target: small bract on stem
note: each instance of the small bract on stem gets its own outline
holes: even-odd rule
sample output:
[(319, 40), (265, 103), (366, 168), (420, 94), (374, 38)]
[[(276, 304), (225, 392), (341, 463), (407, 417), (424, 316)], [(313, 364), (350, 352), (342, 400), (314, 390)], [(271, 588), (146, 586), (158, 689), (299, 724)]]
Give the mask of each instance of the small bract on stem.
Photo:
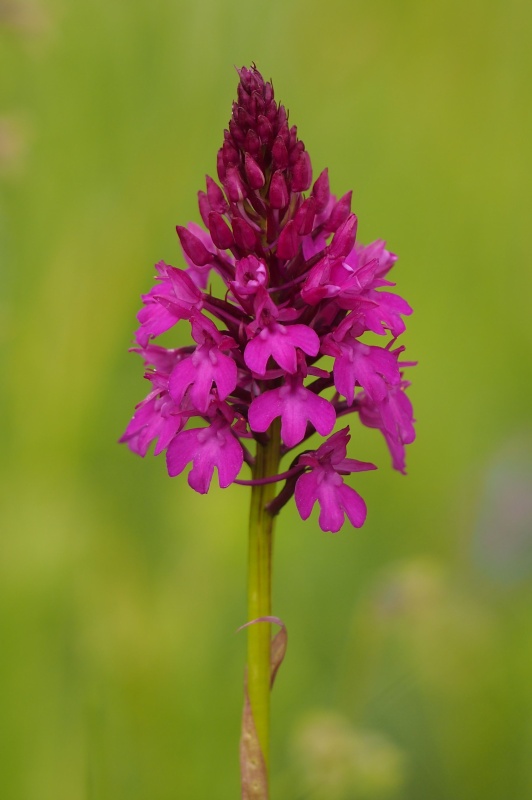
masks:
[[(322, 530), (338, 532), (346, 520), (360, 528), (366, 519), (365, 501), (344, 479), (348, 474), (375, 469), (375, 465), (348, 457), (349, 425), (333, 432), (340, 417), (357, 416), (363, 425), (380, 430), (390, 451), (393, 467), (405, 473), (405, 446), (414, 440), (413, 415), (402, 370), (413, 363), (402, 361), (403, 347), (396, 344), (412, 308), (391, 290), (388, 276), (397, 259), (380, 239), (366, 246), (356, 242), (357, 218), (351, 210), (351, 191), (337, 199), (331, 192), (326, 168), (313, 183), (311, 160), (283, 106), (276, 103), (272, 86), (255, 67), (239, 69), (238, 94), (217, 160), (218, 182), (207, 175), (206, 188), (197, 195), (203, 225), (176, 226), (186, 268), (157, 263), (156, 285), (144, 296), (134, 350), (142, 356), (151, 390), (137, 408), (121, 440), (142, 457), (155, 440), (155, 455), (165, 451), (169, 476), (177, 476), (191, 463), (187, 481), (196, 492), (207, 493), (216, 467), (222, 489), (234, 483), (252, 486), (249, 557), (249, 618), (271, 618), (271, 556), (274, 517), (293, 496), (301, 518), (308, 519), (317, 501)], [(264, 770), (243, 780), (243, 797), (267, 798), (268, 729), (270, 678), (270, 639), (269, 622), (249, 626), (247, 691), (250, 707), (243, 733), (258, 737)], [(190, 325), (193, 344), (173, 350), (151, 342), (180, 322)], [(214, 297), (208, 288), (210, 273), (217, 273), (225, 285), (223, 297)], [(363, 336), (369, 332), (387, 339), (383, 346), (365, 343)], [(315, 433), (325, 439), (315, 449), (300, 449)], [(238, 478), (245, 462), (251, 468), (252, 478)], [(280, 459), (289, 454), (290, 464), (280, 469)], [(248, 448), (253, 439), (256, 443), (256, 454)]]

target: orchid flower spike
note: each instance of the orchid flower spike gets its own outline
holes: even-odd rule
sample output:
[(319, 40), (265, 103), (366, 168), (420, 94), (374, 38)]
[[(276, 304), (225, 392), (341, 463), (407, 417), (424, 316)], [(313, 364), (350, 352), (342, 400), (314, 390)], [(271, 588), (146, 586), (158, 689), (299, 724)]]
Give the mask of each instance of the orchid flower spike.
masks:
[[(145, 361), (150, 390), (135, 412), (120, 441), (143, 457), (154, 440), (156, 454), (166, 451), (168, 474), (175, 477), (191, 464), (188, 482), (195, 491), (207, 493), (216, 467), (220, 486), (252, 482), (238, 477), (244, 464), (253, 465), (250, 441), (264, 441), (274, 420), (280, 420), (283, 455), (291, 453), (292, 467), (267, 481), (286, 481), (275, 510), (293, 497), (301, 517), (307, 520), (316, 501), (320, 505), (319, 524), (324, 531), (339, 531), (346, 515), (352, 526), (360, 527), (366, 519), (366, 503), (342, 476), (376, 467), (347, 457), (349, 426), (334, 432), (339, 417), (357, 416), (363, 425), (381, 430), (395, 469), (405, 472), (405, 446), (415, 439), (413, 414), (402, 369), (413, 364), (398, 360), (403, 348), (394, 346), (412, 310), (404, 299), (387, 289), (396, 258), (381, 239), (365, 246), (357, 242), (357, 217), (351, 210), (351, 192), (338, 199), (331, 193), (327, 169), (313, 181), (311, 159), (282, 105), (277, 104), (272, 86), (254, 67), (240, 69), (237, 96), (217, 159), (217, 179), (207, 176), (206, 189), (197, 196), (203, 227), (193, 222), (176, 228), (185, 264), (175, 267), (159, 261), (155, 285), (142, 299), (135, 349)], [(191, 345), (169, 350), (152, 341), (177, 326), (190, 326)], [(226, 285), (220, 298), (206, 289), (212, 272)], [(304, 448), (313, 435), (327, 438), (312, 451)], [(366, 332), (383, 337), (383, 346), (364, 342)], [(292, 453), (302, 445), (304, 453)]]

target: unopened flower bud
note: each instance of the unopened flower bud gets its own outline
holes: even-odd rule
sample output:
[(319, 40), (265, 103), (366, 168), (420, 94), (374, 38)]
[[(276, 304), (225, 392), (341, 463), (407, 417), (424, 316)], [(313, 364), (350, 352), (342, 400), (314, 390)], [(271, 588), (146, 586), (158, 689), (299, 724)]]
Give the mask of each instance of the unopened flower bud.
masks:
[(340, 198), (335, 205), (332, 210), (329, 218), (325, 224), (325, 230), (332, 232), (336, 231), (340, 226), (348, 217), (351, 212), (351, 205), (352, 191), (350, 191)]
[(277, 247), (277, 254), (280, 259), (291, 259), (297, 254), (299, 247), (300, 240), (296, 230), (294, 220), (290, 220), (283, 229), (279, 237)]
[(289, 162), (288, 151), (285, 142), (281, 136), (277, 136), (272, 149), (272, 158), (275, 169), (283, 170), (287, 168)]
[(203, 221), (206, 227), (210, 226), (209, 225), (209, 216), (211, 209), (209, 201), (206, 193), (202, 191), (198, 191), (198, 207)]
[(251, 93), (247, 86), (244, 86), (242, 79), (239, 83), (237, 91), (238, 101), (239, 105), (244, 106), (250, 101)]
[[(298, 142), (297, 137), (297, 127), (298, 126), (294, 125), (290, 128), (289, 135), (289, 146), (290, 148), (294, 148)], [(301, 150), (305, 149), (301, 146)], [(303, 144), (302, 142), (301, 145)]]
[(230, 165), (227, 170), (224, 185), (228, 196), (231, 201), (236, 203), (240, 201), (244, 198), (244, 190), (242, 181), (238, 169)]
[(207, 195), (210, 205), (211, 210), (220, 213), (224, 213), (227, 209), (227, 203), (222, 190), (218, 185), (211, 177), (207, 175), (206, 178)]
[(305, 150), (304, 143), (293, 136), (293, 128), (287, 134), (287, 146), (289, 150), (289, 166), (293, 169), (298, 161), (301, 155)]
[(328, 174), (328, 170), (326, 167), (320, 174), (314, 184), (312, 190), (312, 195), (316, 201), (316, 210), (318, 214), (325, 209), (330, 197), (330, 192)]
[(215, 212), (210, 212), (208, 220), (208, 227), (212, 240), (216, 247), (223, 250), (231, 248), (234, 244), (233, 235), (227, 224), (219, 213)]
[[(278, 109), (276, 111), (276, 116), (279, 128), (281, 128), (286, 125), (287, 119), (287, 115), (285, 107), (283, 105), (279, 105)], [(272, 104), (272, 108), (275, 106)]]
[(232, 223), (234, 238), (237, 245), (241, 250), (248, 252), (254, 249), (257, 240), (257, 236), (255, 231), (250, 224), (240, 217), (233, 217)]
[(271, 123), (264, 115), (259, 115), (257, 123), (257, 131), (263, 145), (268, 145), (273, 135), (273, 131)]
[(266, 104), (264, 100), (257, 91), (254, 91), (251, 97), (249, 105), (250, 113), (255, 119), (259, 114), (264, 112)]
[(260, 150), (261, 145), (261, 141), (259, 136), (254, 129), (250, 128), (247, 133), (245, 138), (244, 147), (245, 151), (251, 155), (256, 158)]
[(199, 267), (204, 266), (212, 262), (213, 254), (209, 252), (200, 240), (186, 228), (178, 225), (176, 228), (182, 248), (194, 264)]
[(351, 214), (339, 228), (335, 234), (329, 247), (329, 254), (331, 258), (345, 257), (350, 253), (355, 243), (357, 228), (357, 218), (355, 214)]
[(246, 153), (245, 158), (245, 169), (247, 178), (252, 189), (261, 189), (265, 182), (265, 178), (263, 173), (259, 166), (252, 156)]
[(273, 99), (273, 89), (272, 85), (269, 82), (265, 84), (264, 90), (264, 94), (265, 102), (270, 104)]
[(223, 158), (226, 168), (238, 164), (239, 158), (238, 150), (236, 148), (229, 140), (225, 140), (222, 147)]
[[(244, 131), (241, 128), (245, 126), (239, 124), (240, 120), (232, 119), (229, 123), (229, 131), (233, 139), (240, 148), (243, 145), (245, 137)], [(237, 109), (236, 113), (238, 119), (240, 109)]]
[(270, 205), (274, 208), (279, 209), (286, 207), (288, 205), (289, 197), (288, 189), (286, 183), (283, 173), (278, 170), (273, 174), (270, 185), (269, 194)]
[(310, 158), (307, 151), (303, 151), (293, 169), (292, 187), (292, 191), (297, 192), (305, 191), (310, 187), (312, 179), (312, 168)]
[(316, 201), (314, 197), (310, 196), (303, 203), (296, 213), (294, 220), (297, 233), (301, 236), (305, 236), (312, 232), (316, 210)]

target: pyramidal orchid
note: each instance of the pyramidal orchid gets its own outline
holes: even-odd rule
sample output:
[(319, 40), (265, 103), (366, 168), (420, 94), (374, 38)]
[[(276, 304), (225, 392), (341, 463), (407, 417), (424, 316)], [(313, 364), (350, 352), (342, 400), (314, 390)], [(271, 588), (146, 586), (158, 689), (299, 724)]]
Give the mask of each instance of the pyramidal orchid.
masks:
[[(197, 493), (208, 493), (216, 468), (221, 488), (236, 484), (252, 486), (249, 543), (249, 621), (248, 634), (247, 684), (241, 745), (242, 797), (257, 800), (268, 797), (269, 692), (286, 640), (285, 629), (271, 642), (271, 552), (274, 517), (293, 496), (298, 513), (306, 520), (317, 503), (321, 529), (337, 533), (345, 522), (360, 528), (367, 518), (364, 500), (345, 478), (352, 473), (375, 469), (375, 465), (347, 457), (351, 421), (356, 415), (363, 425), (381, 430), (395, 469), (405, 472), (405, 446), (414, 440), (412, 407), (405, 393), (409, 384), (402, 371), (413, 364), (401, 360), (404, 347), (395, 345), (412, 310), (406, 301), (390, 290), (389, 274), (397, 259), (380, 240), (365, 246), (357, 241), (357, 218), (351, 209), (351, 192), (338, 198), (331, 193), (326, 168), (314, 180), (310, 157), (282, 105), (276, 103), (272, 86), (255, 67), (239, 69), (238, 94), (217, 160), (217, 181), (209, 176), (197, 199), (203, 225), (176, 226), (185, 265), (175, 267), (159, 261), (155, 285), (142, 299), (135, 350), (143, 360), (151, 391), (139, 404), (121, 440), (142, 457), (154, 441), (156, 455), (165, 451), (168, 474), (173, 477), (188, 469), (188, 483)], [(178, 324), (190, 328), (191, 345), (169, 350), (152, 341)], [(212, 295), (209, 282), (214, 272), (226, 286), (221, 296)], [(383, 345), (369, 344), (363, 338), (368, 332), (382, 337)], [(251, 470), (251, 479), (240, 476), (245, 463)], [(282, 470), (279, 462), (288, 455), (289, 468)]]

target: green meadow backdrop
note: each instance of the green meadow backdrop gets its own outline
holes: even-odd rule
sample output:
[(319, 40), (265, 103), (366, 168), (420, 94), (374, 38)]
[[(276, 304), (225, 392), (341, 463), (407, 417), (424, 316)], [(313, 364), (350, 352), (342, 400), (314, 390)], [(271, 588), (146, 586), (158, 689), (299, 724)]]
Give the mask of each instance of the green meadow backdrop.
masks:
[(521, 800), (532, 795), (532, 552), (531, 253), (532, 106), (531, 5), (520, 0), (374, 0), (272, 0), (267, 3), (206, 0), (12, 0), (0, 3), (0, 344), (2, 348), (0, 518), (0, 795), (8, 800), (224, 800), (240, 796), (237, 757), (245, 650), (245, 574), (248, 489), (236, 486), (201, 497), (188, 488), (185, 475), (169, 480), (162, 457), (140, 459), (116, 442), (146, 389), (139, 358), (129, 352), (140, 295), (151, 287), (156, 260), (182, 264), (174, 225), (199, 220), (195, 196), (214, 166), (236, 88), (235, 67), (255, 62), (287, 106), (313, 159), (315, 175), (328, 165), (333, 190), (338, 196), (353, 188), (361, 242), (383, 237), (400, 258), (394, 276), (415, 310), (404, 339), (408, 357), (420, 362), (411, 375), (419, 439), (408, 452), (408, 477), (393, 472), (378, 432), (354, 428), (350, 456), (377, 462), (380, 470), (353, 478), (369, 506), (365, 528), (325, 535), (314, 516), (304, 524), (291, 506), (280, 515), (276, 537), (274, 607), (288, 626), (289, 648), (274, 693), (272, 800)]

